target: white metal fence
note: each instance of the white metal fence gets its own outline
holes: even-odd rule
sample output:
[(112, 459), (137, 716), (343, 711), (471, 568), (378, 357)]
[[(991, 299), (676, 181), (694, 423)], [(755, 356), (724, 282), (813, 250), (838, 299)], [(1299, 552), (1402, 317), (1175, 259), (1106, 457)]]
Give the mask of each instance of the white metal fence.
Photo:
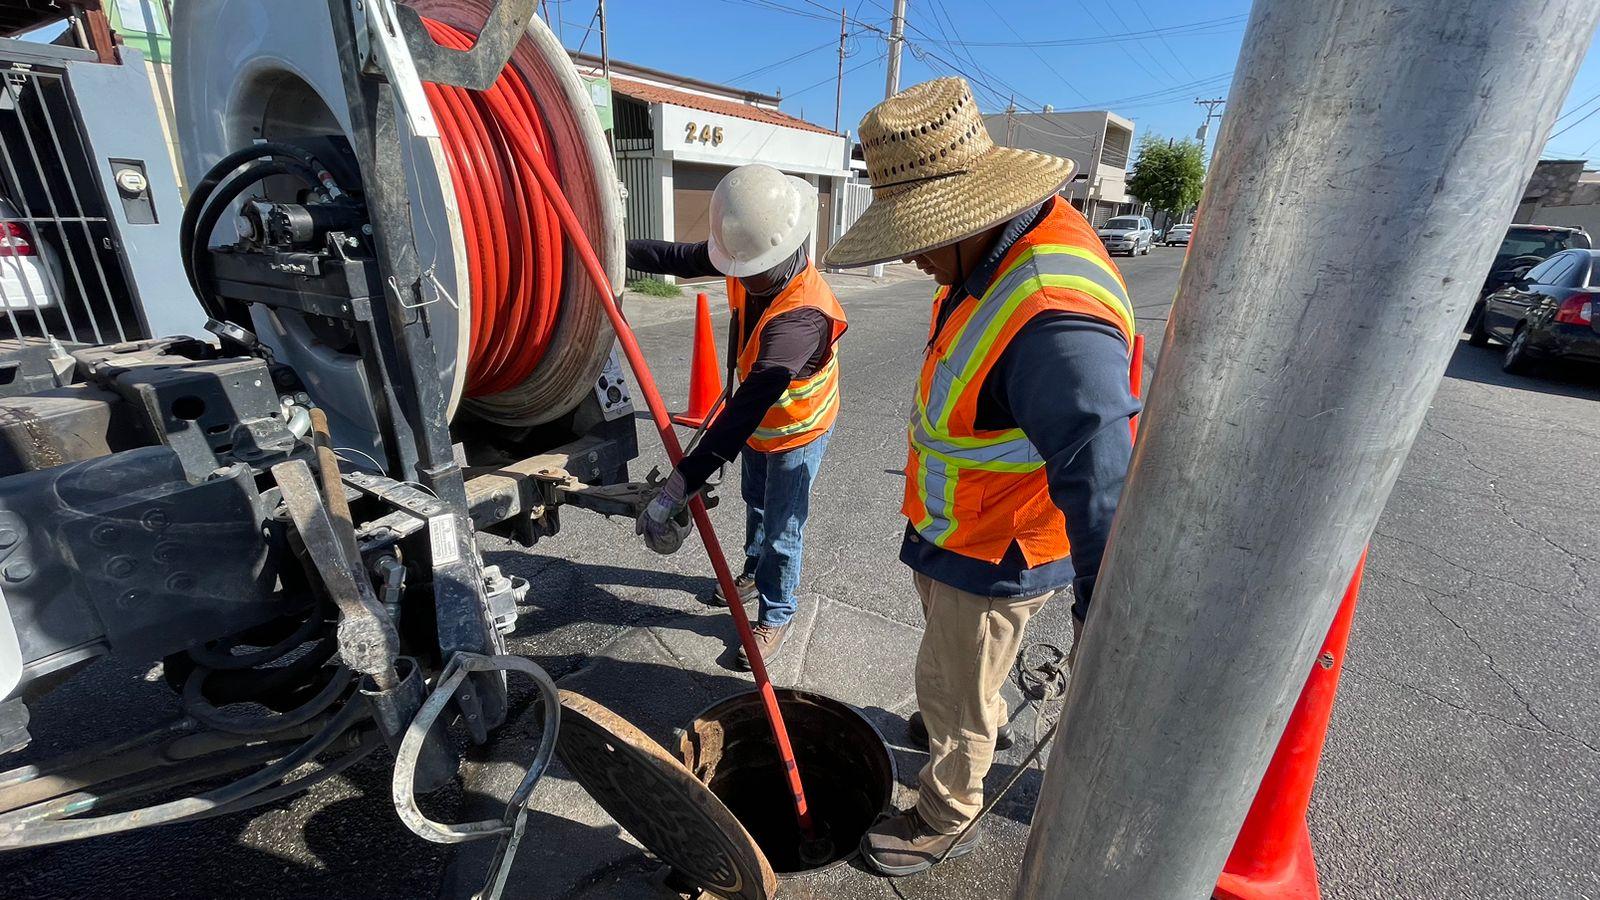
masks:
[[(871, 201), (871, 187), (864, 183), (846, 182), (835, 205), (837, 212), (835, 225), (833, 232), (836, 240), (846, 232), (862, 215)], [(884, 267), (881, 263), (864, 270), (873, 277), (883, 276)]]
[(143, 336), (139, 313), (131, 302), (116, 253), (116, 240), (69, 91), (61, 72), (0, 60), (0, 310), (0, 337), (49, 337), (76, 342), (108, 343)]

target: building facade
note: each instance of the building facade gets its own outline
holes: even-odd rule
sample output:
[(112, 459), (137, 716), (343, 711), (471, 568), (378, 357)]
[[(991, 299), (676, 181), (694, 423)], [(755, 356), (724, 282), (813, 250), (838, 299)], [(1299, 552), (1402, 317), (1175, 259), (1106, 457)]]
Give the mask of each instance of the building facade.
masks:
[[(836, 235), (844, 184), (850, 178), (845, 137), (779, 110), (779, 98), (613, 61), (611, 67), (614, 137), (620, 177), (626, 190), (626, 237), (696, 242), (708, 238), (711, 193), (724, 175), (735, 167), (759, 162), (803, 178), (818, 188), (817, 218), (810, 249), (814, 259), (820, 258)], [(581, 73), (595, 76), (600, 61), (590, 56), (574, 56)]]
[(1135, 122), (1111, 111), (1092, 111), (1023, 113), (1018, 112), (987, 115), (984, 122), (992, 138), (1003, 146), (1032, 150), (1072, 159), (1075, 164), (1074, 178), (1062, 194), (1096, 226), (1115, 215), (1138, 212), (1139, 203), (1126, 190), (1127, 173), (1134, 143)]
[(1600, 241), (1600, 172), (1589, 170), (1588, 160), (1540, 160), (1533, 172), (1513, 220), (1518, 223), (1581, 227), (1595, 240)]

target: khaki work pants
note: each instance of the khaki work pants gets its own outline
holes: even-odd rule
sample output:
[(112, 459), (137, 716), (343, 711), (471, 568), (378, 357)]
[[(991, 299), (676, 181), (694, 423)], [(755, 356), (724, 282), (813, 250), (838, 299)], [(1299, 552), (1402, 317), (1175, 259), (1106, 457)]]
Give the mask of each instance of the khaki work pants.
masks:
[(915, 675), (918, 705), (929, 733), (929, 760), (921, 771), (917, 809), (924, 821), (941, 833), (959, 832), (983, 807), (983, 780), (992, 763), (997, 732), (1009, 713), (1001, 692), (1019, 649), (1027, 622), (1055, 592), (1027, 598), (995, 598), (966, 592), (914, 572), (915, 585), (921, 599), (926, 625), (918, 654)]

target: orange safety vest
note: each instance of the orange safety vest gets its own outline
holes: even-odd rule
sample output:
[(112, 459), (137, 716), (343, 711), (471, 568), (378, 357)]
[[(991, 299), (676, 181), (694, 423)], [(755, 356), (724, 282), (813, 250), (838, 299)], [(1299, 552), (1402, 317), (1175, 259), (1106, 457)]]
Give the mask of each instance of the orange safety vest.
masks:
[(962, 299), (940, 327), (938, 321), (939, 305), (950, 289), (942, 287), (935, 295), (933, 323), (908, 432), (910, 447), (902, 511), (922, 538), (957, 554), (994, 563), (1001, 560), (1013, 540), (1017, 542), (1029, 568), (1067, 557), (1071, 553), (1063, 515), (1050, 499), (1043, 459), (1020, 428), (981, 431), (974, 424), (983, 383), (1013, 337), (1039, 312), (1062, 311), (1114, 324), (1131, 346), (1134, 323), (1126, 287), (1091, 226), (1067, 202), (1056, 196), (1044, 219), (1011, 247), (982, 296)]
[[(807, 266), (766, 307), (751, 333), (751, 338), (737, 349), (737, 373), (741, 382), (746, 379), (760, 351), (763, 330), (771, 319), (785, 312), (805, 307), (817, 309), (829, 319), (832, 328), (826, 360), (807, 378), (792, 380), (783, 395), (769, 410), (747, 444), (760, 452), (781, 452), (805, 446), (823, 435), (834, 423), (840, 407), (838, 360), (834, 347), (847, 328), (846, 316), (837, 299), (818, 271), (808, 261)], [(746, 293), (739, 278), (728, 277), (727, 281), (729, 304), (734, 317), (734, 334), (739, 341), (745, 333)]]

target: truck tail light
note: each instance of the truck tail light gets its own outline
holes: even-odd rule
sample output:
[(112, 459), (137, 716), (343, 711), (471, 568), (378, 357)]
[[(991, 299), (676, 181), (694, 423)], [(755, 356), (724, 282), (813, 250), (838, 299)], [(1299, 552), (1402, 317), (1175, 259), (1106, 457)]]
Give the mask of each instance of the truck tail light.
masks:
[(2, 221), (0, 225), (0, 257), (25, 256), (34, 256), (36, 252), (30, 241), (30, 234), (20, 222)]
[(1597, 295), (1583, 293), (1574, 295), (1562, 302), (1554, 318), (1555, 322), (1572, 325), (1592, 325), (1594, 300)]

